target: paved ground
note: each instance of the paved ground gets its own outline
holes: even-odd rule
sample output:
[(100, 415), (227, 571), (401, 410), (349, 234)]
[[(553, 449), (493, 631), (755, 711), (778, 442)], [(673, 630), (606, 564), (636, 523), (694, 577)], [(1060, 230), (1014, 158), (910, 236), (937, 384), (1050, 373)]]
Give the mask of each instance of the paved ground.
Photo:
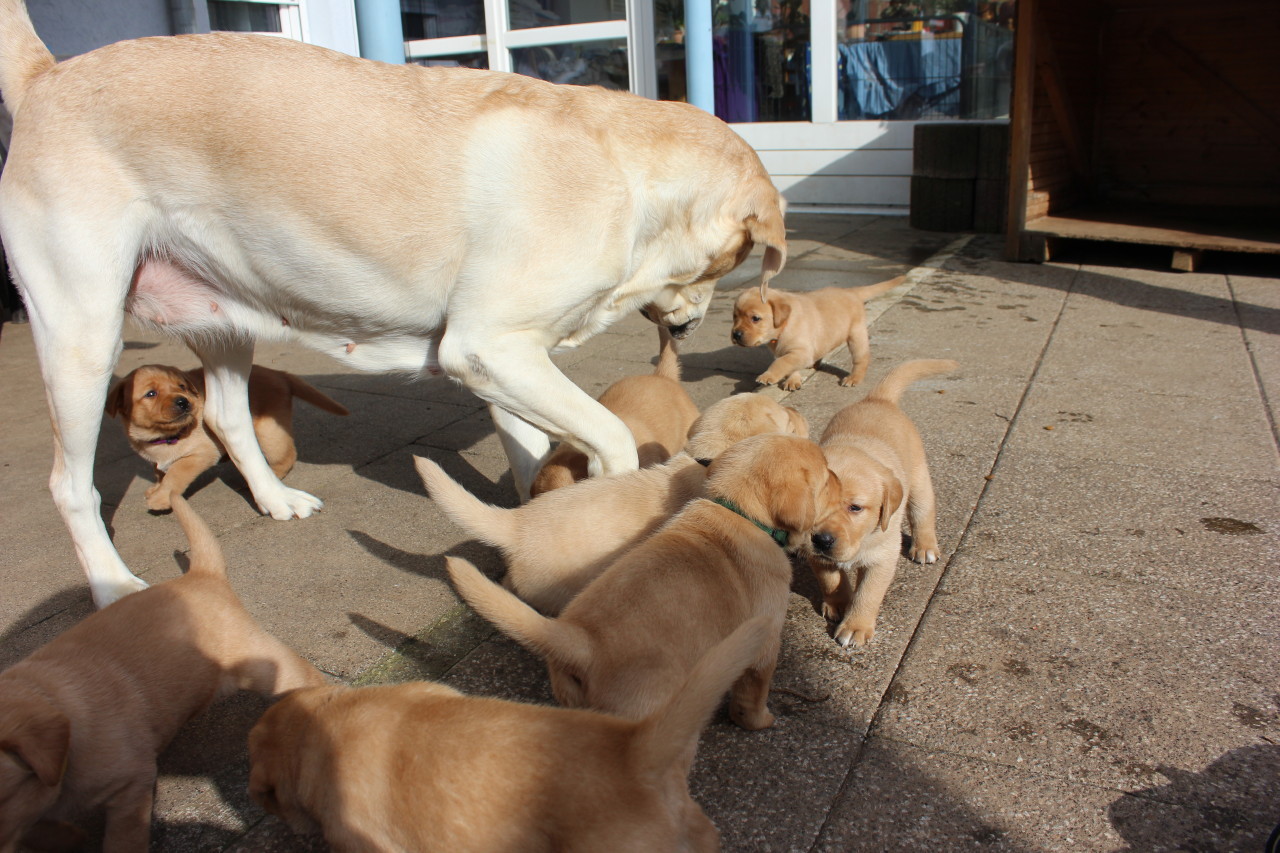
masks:
[[(1158, 271), (1165, 257), (1129, 256), (1038, 266), (1003, 263), (996, 240), (912, 231), (901, 218), (792, 216), (792, 261), (776, 284), (789, 289), (865, 284), (914, 268), (909, 285), (873, 304), (871, 384), (891, 366), (915, 357), (955, 357), (963, 370), (914, 386), (903, 402), (923, 432), (939, 496), (943, 559), (930, 567), (901, 562), (873, 643), (844, 652), (827, 637), (807, 570), (798, 571), (772, 705), (780, 721), (772, 731), (748, 734), (719, 717), (704, 735), (691, 785), (732, 850), (1258, 850), (1280, 815), (1280, 639), (1276, 431), (1272, 411), (1280, 385), (1280, 280), (1252, 267), (1182, 275)], [(258, 517), (229, 464), (199, 483), (191, 502), (221, 536), (239, 593), (264, 626), (325, 670), (352, 683), (430, 676), (475, 693), (550, 702), (543, 667), (460, 605), (443, 575), (443, 554), (463, 554), (496, 575), (494, 552), (460, 534), (427, 499), (410, 465), (410, 454), (427, 454), (486, 499), (510, 505), (514, 493), (487, 416), (471, 396), (439, 379), (420, 383), (346, 373), (322, 356), (270, 346), (258, 361), (305, 375), (353, 410), (344, 420), (301, 406), (297, 418), (302, 461), (289, 481), (326, 499), (324, 514), (288, 524)], [(49, 426), (27, 325), (0, 330), (0, 591), (0, 665), (10, 664), (85, 615), (91, 606), (66, 533), (48, 497)], [(316, 839), (298, 839), (247, 801), (244, 737), (263, 704), (245, 696), (220, 703), (186, 729), (162, 760), (154, 851), (324, 849)], [(144, 510), (149, 468), (130, 452), (117, 425), (106, 424), (97, 477), (108, 521), (127, 564), (153, 583), (176, 575), (183, 541), (174, 521)], [(749, 274), (739, 272), (718, 295), (706, 324), (685, 344), (685, 380), (700, 406), (753, 386), (768, 353), (729, 347), (730, 300)], [(621, 376), (647, 371), (657, 348), (653, 328), (637, 317), (557, 360), (593, 394)], [(820, 431), (831, 414), (863, 393), (837, 386), (838, 369), (817, 373), (787, 399)], [(132, 333), (118, 372), (149, 362), (195, 364), (184, 348)]]

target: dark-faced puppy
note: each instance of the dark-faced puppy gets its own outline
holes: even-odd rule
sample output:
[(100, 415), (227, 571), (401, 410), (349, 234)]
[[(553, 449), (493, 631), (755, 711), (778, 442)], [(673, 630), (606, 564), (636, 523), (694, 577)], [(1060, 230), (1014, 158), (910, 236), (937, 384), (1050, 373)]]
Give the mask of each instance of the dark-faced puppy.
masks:
[[(110, 389), (105, 408), (110, 417), (120, 416), (132, 448), (155, 466), (157, 482), (146, 491), (147, 508), (160, 512), (170, 509), (172, 495), (182, 495), (195, 479), (227, 455), (222, 444), (203, 421), (205, 386), (203, 369), (184, 371), (166, 365), (146, 365), (131, 372)], [(282, 478), (291, 470), (297, 458), (292, 429), (292, 401), (295, 396), (335, 415), (348, 415), (347, 409), (298, 377), (288, 373), (254, 365), (249, 377), (249, 401), (255, 433), (264, 455), (276, 475)]]
[(145, 851), (148, 845), (157, 756), (181, 726), (221, 695), (243, 687), (269, 697), (300, 687), (327, 683), (319, 671), (260, 628), (247, 613), (228, 584), (222, 553), (211, 532), (178, 495), (172, 509), (191, 543), (190, 567), (185, 575), (129, 596), (94, 614), (0, 675), (0, 850), (11, 851), (20, 842), (39, 843), (64, 832), (61, 823), (101, 807), (106, 812), (105, 851)]
[(922, 441), (913, 423), (897, 405), (903, 391), (915, 381), (956, 369), (958, 363), (948, 360), (914, 360), (896, 367), (861, 401), (839, 411), (828, 424), (820, 443), (845, 490), (848, 527), (837, 546), (809, 560), (822, 589), (824, 617), (835, 624), (834, 637), (841, 646), (863, 645), (873, 637), (879, 609), (894, 575), (901, 550), (904, 509), (911, 528), (912, 542), (908, 557), (915, 562), (932, 563), (938, 558), (935, 499)]
[(766, 435), (744, 439), (717, 457), (708, 470), (707, 497), (693, 500), (672, 520), (620, 558), (572, 600), (556, 620), (543, 616), (458, 557), (447, 560), (452, 580), (468, 603), (518, 642), (546, 659), (554, 695), (565, 706), (594, 708), (637, 720), (650, 714), (673, 694), (700, 656), (744, 622), (762, 616), (771, 628), (754, 661), (732, 690), (731, 717), (746, 729), (765, 728), (774, 722), (766, 704), (791, 582), (791, 567), (786, 550), (812, 545), (826, 552), (839, 546), (838, 531), (845, 524), (840, 483), (815, 443), (794, 436)]
[(269, 709), (250, 734), (250, 793), (265, 808), (301, 831), (317, 825), (337, 851), (403, 850), (490, 853), (497, 850), (526, 853), (718, 851), (718, 832), (688, 793), (687, 776), (699, 734), (726, 690), (755, 656), (769, 627), (757, 618), (710, 650), (666, 702), (647, 719), (637, 722), (588, 711), (544, 707), (463, 695), (447, 686), (423, 682), (363, 688), (323, 687), (294, 692)]
[(856, 385), (864, 378), (870, 362), (870, 350), (864, 302), (903, 283), (904, 277), (900, 276), (872, 286), (853, 288), (827, 288), (813, 292), (791, 293), (770, 288), (765, 299), (755, 287), (742, 291), (735, 303), (731, 339), (735, 345), (749, 347), (767, 344), (776, 359), (756, 380), (763, 385), (777, 384), (785, 390), (797, 390), (803, 382), (801, 371), (814, 366), (825, 356), (843, 344), (848, 347), (852, 360), (851, 373), (839, 381), (842, 386)]

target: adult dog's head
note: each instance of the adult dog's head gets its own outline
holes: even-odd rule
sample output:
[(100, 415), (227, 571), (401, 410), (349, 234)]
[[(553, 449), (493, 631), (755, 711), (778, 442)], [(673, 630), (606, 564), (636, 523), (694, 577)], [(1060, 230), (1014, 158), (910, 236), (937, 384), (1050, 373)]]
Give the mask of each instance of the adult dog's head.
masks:
[(106, 413), (112, 417), (120, 416), (131, 438), (141, 442), (167, 441), (183, 437), (200, 424), (203, 410), (203, 385), (189, 374), (176, 368), (163, 365), (145, 365), (128, 374), (109, 391), (106, 403)]

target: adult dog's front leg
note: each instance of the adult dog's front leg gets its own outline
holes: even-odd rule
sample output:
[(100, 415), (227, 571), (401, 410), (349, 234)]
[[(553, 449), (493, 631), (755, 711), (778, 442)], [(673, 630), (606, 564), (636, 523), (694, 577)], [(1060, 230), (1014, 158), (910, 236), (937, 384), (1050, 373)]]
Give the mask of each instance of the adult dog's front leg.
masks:
[(550, 440), (546, 433), (519, 417), (495, 405), (490, 405), (489, 410), (502, 446), (508, 458), (520, 502), (527, 502), (531, 497), (531, 486), (547, 457), (550, 449)]
[[(517, 335), (497, 340), (478, 340), (452, 327), (441, 342), (440, 363), (445, 372), (461, 381), (481, 398), (542, 431), (559, 438), (567, 438), (589, 455), (591, 476), (624, 473), (638, 469), (638, 457), (633, 436), (624, 423), (573, 383), (553, 364), (545, 347)], [(504, 426), (510, 428), (513, 422), (504, 418)], [(512, 459), (513, 467), (521, 464), (520, 459)]]
[(202, 347), (197, 352), (205, 369), (206, 385), (205, 422), (222, 443), (233, 462), (244, 477), (260, 510), (276, 519), (305, 518), (323, 507), (322, 502), (308, 493), (285, 486), (267, 463), (255, 434), (248, 402), (248, 377), (252, 366), (253, 344), (227, 343)]

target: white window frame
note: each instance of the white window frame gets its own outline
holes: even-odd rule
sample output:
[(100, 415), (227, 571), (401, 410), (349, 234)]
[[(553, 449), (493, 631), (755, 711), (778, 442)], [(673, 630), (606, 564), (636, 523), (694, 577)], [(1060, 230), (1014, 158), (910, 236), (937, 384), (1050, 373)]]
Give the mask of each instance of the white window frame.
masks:
[(307, 30), (302, 0), (235, 0), (235, 2), (245, 2), (278, 7), (281, 26), (281, 32), (255, 32), (256, 34), (278, 36), (300, 41), (307, 41)]

